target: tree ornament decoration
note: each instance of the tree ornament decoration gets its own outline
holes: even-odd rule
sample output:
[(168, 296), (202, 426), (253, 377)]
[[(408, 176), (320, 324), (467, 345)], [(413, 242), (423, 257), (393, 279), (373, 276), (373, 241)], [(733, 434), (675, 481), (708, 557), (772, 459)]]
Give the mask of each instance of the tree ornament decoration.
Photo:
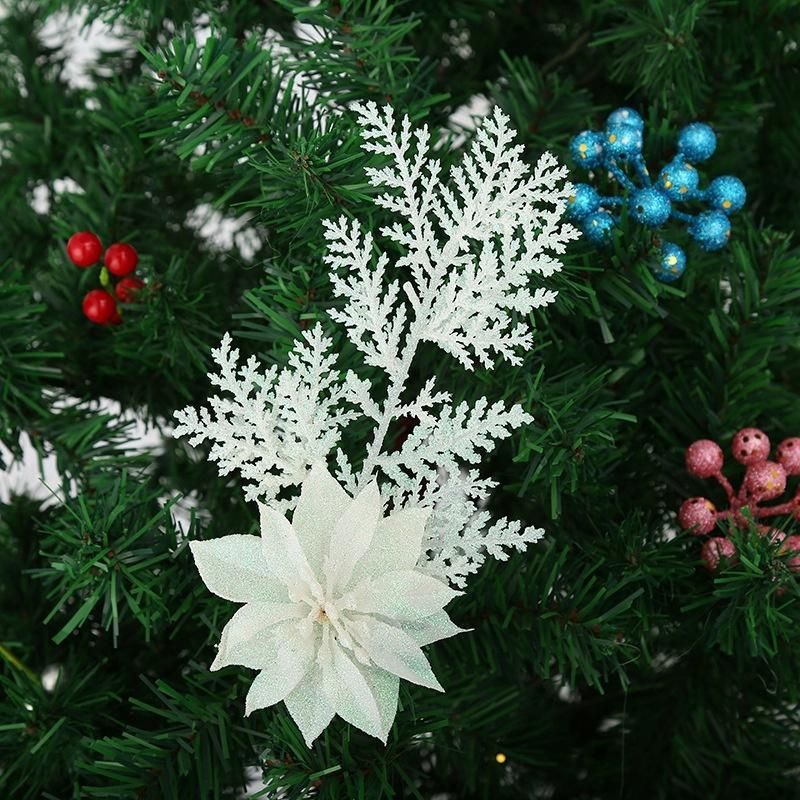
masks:
[(641, 157), (643, 145), (643, 137), (642, 130), (634, 125), (617, 123), (607, 125), (604, 137), (603, 144), (606, 157), (614, 160), (625, 161)]
[(114, 243), (107, 249), (104, 259), (104, 263), (109, 272), (116, 277), (123, 277), (128, 275), (135, 271), (138, 263), (138, 254), (136, 250), (132, 245), (125, 243)]
[(699, 185), (699, 175), (697, 170), (690, 164), (684, 161), (681, 157), (677, 157), (663, 168), (659, 174), (658, 189), (671, 200), (678, 202), (683, 200), (687, 197), (695, 194)]
[[(658, 174), (657, 180), (652, 181), (642, 153), (644, 121), (634, 109), (619, 107), (608, 116), (604, 132), (584, 131), (572, 139), (570, 149), (575, 165), (587, 170), (601, 170), (625, 191), (621, 196), (602, 195), (590, 184), (577, 184), (568, 201), (568, 216), (580, 226), (588, 241), (599, 246), (609, 242), (613, 228), (620, 219), (613, 211), (625, 207), (633, 220), (651, 230), (659, 229), (671, 219), (685, 224), (689, 235), (702, 250), (715, 251), (725, 246), (732, 234), (728, 215), (742, 209), (746, 199), (745, 185), (735, 176), (722, 176), (714, 179), (704, 191), (699, 186), (699, 175), (694, 165), (710, 158), (716, 147), (716, 136), (709, 125), (697, 122), (685, 126), (678, 134), (678, 153)], [(655, 242), (660, 246), (660, 258), (650, 266), (656, 278), (664, 282), (676, 281), (685, 271), (686, 257), (681, 247), (658, 237)], [(708, 208), (692, 215), (675, 206), (690, 202), (696, 205), (705, 203)]]
[(709, 125), (699, 122), (687, 124), (678, 134), (678, 150), (689, 162), (698, 163), (705, 161), (712, 156), (716, 149), (716, 136), (713, 130)]
[(731, 226), (727, 217), (719, 211), (704, 211), (693, 218), (689, 223), (687, 230), (701, 249), (708, 251), (716, 251), (724, 247), (730, 236)]
[(764, 432), (756, 428), (749, 427), (741, 430), (735, 435), (732, 441), (732, 452), (736, 460), (743, 465), (755, 464), (766, 460), (769, 455), (771, 447), (770, 440)]
[(694, 497), (684, 502), (679, 511), (678, 518), (680, 527), (696, 535), (706, 535), (713, 531), (716, 525), (716, 508), (711, 501), (703, 497)]
[(749, 466), (744, 479), (744, 487), (748, 496), (759, 501), (775, 499), (785, 491), (787, 479), (785, 471), (779, 463), (768, 461), (763, 461)]
[[(773, 541), (781, 541), (786, 536), (783, 532), (759, 521), (775, 517), (792, 515), (800, 520), (800, 485), (792, 499), (772, 506), (763, 506), (764, 502), (777, 499), (786, 491), (787, 476), (800, 474), (800, 438), (795, 437), (782, 440), (776, 451), (777, 461), (769, 461), (770, 441), (766, 433), (754, 426), (739, 430), (732, 439), (731, 452), (736, 460), (748, 467), (738, 493), (723, 473), (724, 457), (721, 447), (711, 440), (698, 440), (688, 447), (685, 455), (686, 471), (700, 479), (714, 478), (725, 492), (729, 508), (718, 510), (711, 501), (701, 497), (690, 498), (682, 504), (678, 513), (678, 523), (682, 529), (699, 536), (709, 535), (721, 520), (728, 520), (736, 529), (745, 530), (754, 522), (759, 533), (767, 536)], [(717, 552), (721, 540), (733, 546), (726, 537), (716, 537), (705, 543), (702, 557), (710, 569), (716, 569), (722, 554), (729, 559), (732, 554)]]
[(729, 214), (740, 210), (744, 205), (746, 198), (746, 189), (741, 180), (733, 176), (721, 176), (712, 180), (706, 192), (706, 196), (709, 203), (713, 208), (725, 214)]
[(783, 440), (777, 448), (777, 459), (784, 469), (787, 475), (800, 475), (800, 437), (794, 437)]
[(607, 119), (607, 126), (610, 127), (622, 124), (630, 125), (640, 131), (644, 131), (644, 121), (640, 114), (632, 108), (626, 107), (621, 107), (612, 112)]
[(786, 564), (791, 571), (796, 573), (800, 572), (800, 536), (795, 535), (783, 538), (779, 551), (781, 555), (797, 553), (798, 554), (787, 559)]
[(336, 714), (385, 743), (396, 713), (399, 678), (443, 692), (420, 646), (460, 633), (442, 608), (459, 593), (418, 568), (430, 509), (407, 508), (383, 517), (384, 501), (374, 480), (352, 498), (320, 464), (304, 480), (292, 522), (272, 508), (261, 504), (261, 537), (236, 535), (189, 543), (200, 574), (209, 590), (225, 599), (245, 604), (225, 626), (212, 671), (234, 664), (260, 670), (246, 697), (246, 713), (284, 701), (309, 746)]
[(630, 198), (630, 214), (636, 221), (649, 227), (659, 227), (669, 218), (671, 211), (671, 204), (668, 196), (654, 187), (650, 186), (634, 191)]
[(686, 266), (686, 255), (682, 248), (671, 242), (664, 242), (659, 252), (657, 264), (653, 268), (653, 272), (658, 279), (663, 282), (673, 282), (682, 276)]
[(136, 301), (138, 293), (144, 288), (145, 284), (142, 280), (137, 277), (124, 277), (115, 285), (115, 293), (119, 301), (123, 303), (131, 303)]
[(87, 231), (82, 231), (74, 234), (69, 238), (66, 248), (68, 256), (72, 263), (81, 268), (86, 268), (96, 264), (99, 260), (103, 252), (101, 241), (94, 233)]
[(96, 324), (105, 325), (112, 321), (116, 312), (116, 305), (114, 300), (108, 292), (102, 289), (96, 289), (88, 292), (85, 296), (82, 302), (82, 310), (85, 317)]
[[(495, 442), (533, 419), (522, 407), (481, 398), (473, 405), (454, 402), (431, 375), (414, 395), (409, 384), (411, 364), (422, 342), (439, 347), (471, 372), (479, 365), (490, 369), (500, 357), (519, 366), (521, 350), (531, 349), (530, 312), (555, 302), (556, 293), (541, 283), (562, 267), (557, 257), (579, 231), (561, 220), (572, 189), (565, 169), (547, 152), (530, 172), (505, 114), (498, 108), (483, 121), (462, 161), (445, 178), (427, 127), (413, 129), (407, 116), (397, 123), (392, 109), (369, 103), (352, 107), (362, 131), (363, 148), (382, 164), (367, 168), (367, 181), (379, 190), (374, 202), (395, 217), (380, 233), (396, 246), (385, 252), (359, 221), (344, 216), (323, 222), (331, 284), (341, 302), (328, 313), (376, 376), (372, 382), (354, 371), (341, 371), (332, 339), (319, 325), (303, 333), (284, 367), (262, 367), (254, 357), (242, 365), (227, 333), (213, 356), (220, 372), (209, 377), (223, 395), (211, 398), (211, 408), (179, 410), (174, 435), (197, 445), (207, 440), (222, 475), (237, 469), (247, 483), (246, 496), (262, 508), (262, 544), (222, 545), (213, 541), (192, 546), (203, 580), (241, 603), (279, 603), (273, 622), (281, 633), (256, 655), (229, 660), (245, 635), (275, 610), (245, 611), (220, 644), (224, 663), (247, 663), (268, 672), (253, 687), (247, 709), (285, 700), (309, 741), (325, 727), (334, 712), (384, 740), (395, 711), (397, 676), (438, 688), (418, 646), (457, 632), (441, 610), (452, 594), (446, 584), (462, 588), (488, 555), (502, 560), (542, 538), (543, 530), (504, 519), (493, 521), (484, 504), (496, 482), (481, 476), (476, 468)], [(345, 434), (356, 436), (366, 422), (374, 429), (355, 470), (342, 445)], [(402, 419), (417, 421), (401, 442), (391, 435)], [(409, 277), (402, 285), (386, 278), (397, 266)], [(238, 585), (252, 582), (252, 589), (233, 595)], [(212, 569), (208, 564), (224, 557), (226, 566)], [(272, 588), (259, 596), (261, 578)]]
[(736, 558), (736, 548), (733, 542), (729, 539), (725, 537), (712, 537), (705, 542), (701, 548), (701, 559), (704, 563), (706, 568), (711, 572), (715, 571), (722, 565), (734, 563)]
[(719, 474), (724, 462), (724, 453), (717, 443), (711, 440), (698, 440), (688, 447), (685, 456), (685, 462), (687, 470), (690, 474), (700, 478), (708, 478)]
[(582, 228), (585, 238), (593, 244), (602, 244), (608, 241), (610, 237), (615, 223), (612, 215), (608, 211), (600, 210), (591, 214), (582, 221)]
[(600, 196), (594, 188), (587, 184), (581, 184), (575, 187), (575, 191), (569, 197), (567, 203), (567, 215), (569, 219), (577, 221), (592, 214), (599, 209), (601, 202)]
[[(84, 315), (93, 322), (104, 325), (111, 324), (116, 325), (121, 324), (122, 318), (114, 300), (113, 295), (122, 303), (134, 302), (137, 294), (145, 285), (143, 281), (136, 277), (130, 277), (138, 265), (138, 254), (135, 248), (130, 244), (118, 242), (111, 245), (105, 253), (104, 265), (99, 274), (99, 282), (102, 288), (91, 291), (85, 296), (82, 305)], [(67, 244), (67, 252), (70, 259), (78, 266), (84, 268), (97, 264), (103, 254), (102, 245), (99, 238), (91, 232), (84, 231), (72, 234)], [(111, 279), (111, 275), (123, 278), (114, 286)]]
[(600, 166), (603, 162), (603, 134), (593, 131), (584, 131), (575, 136), (572, 141), (570, 147), (573, 160), (585, 169), (593, 169)]

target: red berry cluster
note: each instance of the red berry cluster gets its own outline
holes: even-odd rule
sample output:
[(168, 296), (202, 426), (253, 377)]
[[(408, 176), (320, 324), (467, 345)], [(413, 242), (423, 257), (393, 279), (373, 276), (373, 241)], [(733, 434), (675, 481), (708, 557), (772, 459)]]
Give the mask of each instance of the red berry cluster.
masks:
[[(712, 440), (700, 440), (691, 444), (686, 452), (686, 468), (689, 473), (700, 478), (713, 478), (724, 488), (728, 501), (728, 509), (718, 511), (711, 501), (703, 497), (690, 498), (683, 503), (677, 515), (681, 527), (699, 537), (711, 534), (720, 520), (730, 520), (736, 528), (745, 529), (755, 520), (758, 532), (781, 544), (781, 553), (799, 553), (788, 560), (789, 569), (800, 573), (800, 536), (787, 536), (783, 531), (757, 521), (770, 517), (791, 515), (800, 520), (800, 485), (791, 500), (773, 506), (763, 506), (763, 502), (776, 499), (786, 490), (787, 476), (800, 475), (800, 437), (788, 438), (781, 442), (776, 451), (776, 461), (770, 461), (770, 440), (764, 432), (756, 428), (744, 428), (735, 435), (732, 442), (732, 452), (735, 459), (747, 467), (744, 478), (738, 493), (722, 473), (724, 458), (722, 449)], [(724, 561), (733, 562), (736, 558), (736, 548), (731, 540), (723, 536), (714, 536), (705, 541), (700, 555), (708, 569), (714, 571)]]
[[(82, 303), (83, 314), (89, 320), (100, 325), (119, 324), (121, 319), (116, 301), (108, 289), (111, 283), (109, 275), (121, 278), (113, 288), (117, 300), (122, 303), (134, 302), (137, 294), (145, 285), (141, 279), (132, 275), (138, 265), (138, 255), (136, 249), (130, 244), (118, 242), (109, 246), (105, 253), (103, 261), (104, 265), (100, 280), (106, 288), (90, 290), (85, 296)], [(67, 243), (67, 254), (72, 263), (81, 268), (87, 268), (96, 264), (103, 255), (103, 248), (100, 240), (93, 232), (83, 231), (72, 235)]]

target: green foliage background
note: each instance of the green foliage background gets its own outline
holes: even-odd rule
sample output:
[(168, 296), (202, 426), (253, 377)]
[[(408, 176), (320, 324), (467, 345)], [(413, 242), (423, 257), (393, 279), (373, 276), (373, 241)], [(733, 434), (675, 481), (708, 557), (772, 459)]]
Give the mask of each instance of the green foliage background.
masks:
[[(796, 579), (764, 538), (739, 535), (740, 565), (712, 577), (699, 567), (697, 540), (674, 533), (676, 508), (685, 497), (716, 491), (684, 474), (682, 450), (697, 437), (728, 442), (739, 426), (760, 424), (775, 441), (799, 433), (800, 253), (796, 247), (800, 8), (794, 0), (564, 0), (560, 2), (325, 0), (313, 6), (294, 0), (97, 0), (90, 2), (8, 0), (0, 26), (0, 439), (14, 459), (24, 431), (40, 455), (54, 457), (66, 486), (62, 503), (17, 494), (0, 507), (0, 792), (3, 798), (216, 798), (237, 796), (250, 778), (262, 777), (264, 798), (679, 798), (800, 796), (800, 595)], [(321, 259), (321, 218), (344, 211), (378, 228), (383, 212), (370, 205), (359, 135), (346, 106), (356, 98), (390, 102), (413, 118), (454, 134), (442, 158), (457, 161), (471, 131), (457, 129), (451, 115), (479, 94), (508, 111), (532, 162), (546, 148), (565, 158), (569, 138), (625, 103), (647, 118), (646, 156), (655, 170), (672, 157), (677, 129), (695, 118), (712, 122), (720, 140), (704, 178), (732, 172), (744, 179), (750, 196), (726, 251), (706, 255), (688, 243), (688, 272), (672, 287), (652, 279), (653, 236), (627, 224), (602, 253), (580, 242), (566, 255), (558, 305), (534, 320), (538, 344), (523, 366), (470, 375), (433, 353), (416, 363), (418, 377), (435, 372), (458, 399), (517, 399), (537, 417), (484, 466), (502, 484), (492, 501), (496, 512), (547, 526), (547, 540), (505, 563), (489, 562), (451, 608), (455, 621), (474, 632), (427, 648), (446, 695), (403, 684), (400, 711), (386, 747), (337, 720), (309, 751), (282, 706), (242, 717), (250, 671), (234, 668), (208, 673), (215, 642), (234, 608), (206, 592), (191, 562), (186, 540), (256, 530), (254, 508), (244, 502), (236, 475), (222, 480), (205, 459), (167, 438), (156, 456), (139, 450), (130, 411), (163, 429), (175, 408), (206, 397), (210, 348), (230, 329), (243, 350), (280, 364), (298, 332), (324, 315), (332, 297)], [(135, 243), (150, 290), (113, 331), (90, 325), (80, 314), (80, 297), (97, 277), (68, 263), (63, 243), (74, 230)], [(63, 53), (41, 39), (43, 24), (65, 10), (118, 24), (129, 46), (98, 58), (92, 89), (68, 84)], [(252, 260), (233, 247), (212, 247), (186, 219), (203, 203), (246, 222), (260, 234)], [(50, 210), (37, 213), (31, 201), (46, 186)], [(194, 29), (203, 19), (212, 37), (198, 44)], [(54, 688), (40, 681), (46, 669), (59, 675)], [(68, 177), (84, 191), (56, 191)], [(192, 509), (176, 524), (172, 504)]]

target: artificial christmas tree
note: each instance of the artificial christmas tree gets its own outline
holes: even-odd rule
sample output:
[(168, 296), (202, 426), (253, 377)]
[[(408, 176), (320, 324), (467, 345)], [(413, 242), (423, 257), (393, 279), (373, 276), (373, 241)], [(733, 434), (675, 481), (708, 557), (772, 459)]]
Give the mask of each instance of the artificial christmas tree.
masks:
[[(0, 237), (0, 490), (0, 796), (12, 798), (206, 798), (232, 796), (351, 798), (733, 798), (799, 794), (800, 606), (791, 514), (769, 521), (787, 535), (782, 542), (745, 523), (717, 533), (716, 571), (705, 570), (695, 535), (681, 530), (676, 511), (686, 498), (702, 494), (722, 509), (726, 494), (684, 470), (684, 449), (692, 440), (730, 441), (739, 429), (758, 426), (778, 443), (800, 430), (796, 352), (800, 338), (800, 254), (795, 245), (799, 13), (795, 3), (619, 2), (529, 4), (466, 0), (448, 4), (373, 2), (12, 2), (0, 11), (0, 194), (5, 212)], [(508, 270), (551, 222), (531, 214), (516, 233), (501, 204), (485, 238), (470, 237), (443, 260), (442, 291), (461, 323), (420, 341), (407, 370), (404, 398), (424, 397), (430, 378), (451, 409), (520, 408), (496, 447), (459, 448), (455, 433), (444, 470), (466, 460), (478, 493), (458, 514), (478, 517), (477, 533), (503, 517), (545, 535), (525, 549), (477, 550), (457, 567), (465, 590), (434, 615), (443, 634), (419, 646), (443, 693), (400, 680), (394, 718), (366, 697), (306, 736), (282, 702), (243, 716), (253, 675), (248, 626), (228, 628), (235, 608), (207, 590), (191, 552), (262, 531), (253, 484), (270, 483), (269, 465), (218, 474), (221, 454), (174, 412), (205, 407), (218, 344), (229, 331), (257, 394), (264, 374), (285, 374), (297, 344), (325, 336), (338, 360), (329, 378), (363, 390), (380, 409), (392, 390), (391, 372), (357, 348), (365, 314), (352, 314), (354, 283), (331, 263), (329, 245), (356, 221), (371, 237), (364, 262), (385, 252), (385, 286), (414, 286), (419, 253), (434, 254), (467, 217), (458, 189), (479, 184), (486, 164), (468, 158), (487, 121), (505, 119), (523, 146), (518, 159), (535, 177), (544, 151), (567, 166), (575, 132), (602, 128), (611, 110), (630, 108), (648, 124), (641, 157), (654, 175), (673, 157), (678, 132), (697, 119), (714, 128), (717, 150), (697, 185), (735, 174), (748, 191), (725, 248), (710, 253), (690, 245), (685, 226), (668, 224), (655, 235), (623, 213), (603, 250), (584, 240), (564, 241), (548, 269), (518, 275), (515, 291), (548, 293), (549, 302), (494, 306), (470, 327), (476, 285), (469, 268)], [(420, 245), (407, 234), (414, 225), (370, 177), (386, 170), (387, 153), (363, 148), (370, 140), (358, 110), (372, 104), (429, 131), (440, 176), (463, 175)], [(435, 428), (425, 404), (408, 404), (407, 413), (351, 418), (338, 444), (358, 479), (378, 421), (387, 469), (424, 444)], [(115, 261), (107, 293), (123, 324), (94, 324), (81, 313), (80, 299), (99, 288), (104, 245), (135, 244), (138, 260)], [(468, 342), (497, 327), (533, 329), (519, 363), (488, 363)], [(308, 606), (317, 619), (377, 614), (398, 593), (351, 597), (352, 605)], [(75, 69), (75, 19), (114, 36)], [(659, 238), (687, 251), (687, 271), (671, 284), (657, 281), (663, 255)], [(310, 464), (305, 462), (271, 497), (289, 523)], [(325, 651), (363, 689), (337, 650), (357, 661), (356, 639)], [(98, 238), (93, 248), (66, 246), (76, 230)], [(15, 479), (23, 459), (47, 484)], [(342, 462), (325, 448), (325, 467), (339, 482)], [(746, 474), (744, 462), (725, 473), (736, 486)], [(394, 499), (384, 499), (383, 520), (392, 519)], [(328, 389), (310, 380), (308, 397)]]

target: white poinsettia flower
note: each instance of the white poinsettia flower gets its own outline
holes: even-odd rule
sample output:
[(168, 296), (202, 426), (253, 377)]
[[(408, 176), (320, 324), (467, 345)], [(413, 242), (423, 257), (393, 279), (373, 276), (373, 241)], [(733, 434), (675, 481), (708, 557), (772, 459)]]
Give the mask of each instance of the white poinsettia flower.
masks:
[(261, 505), (261, 536), (231, 535), (214, 540), (189, 543), (201, 576), (210, 591), (227, 600), (244, 603), (223, 630), (218, 654), (210, 669), (241, 665), (260, 670), (246, 697), (246, 713), (284, 701), (309, 746), (336, 715), (385, 742), (397, 709), (399, 678), (443, 692), (420, 646), (460, 633), (443, 608), (458, 592), (416, 568), (421, 552), (428, 510), (417, 508), (402, 510), (384, 518), (379, 488), (374, 481), (353, 499), (323, 467), (317, 466), (307, 476), (291, 523), (280, 513)]

